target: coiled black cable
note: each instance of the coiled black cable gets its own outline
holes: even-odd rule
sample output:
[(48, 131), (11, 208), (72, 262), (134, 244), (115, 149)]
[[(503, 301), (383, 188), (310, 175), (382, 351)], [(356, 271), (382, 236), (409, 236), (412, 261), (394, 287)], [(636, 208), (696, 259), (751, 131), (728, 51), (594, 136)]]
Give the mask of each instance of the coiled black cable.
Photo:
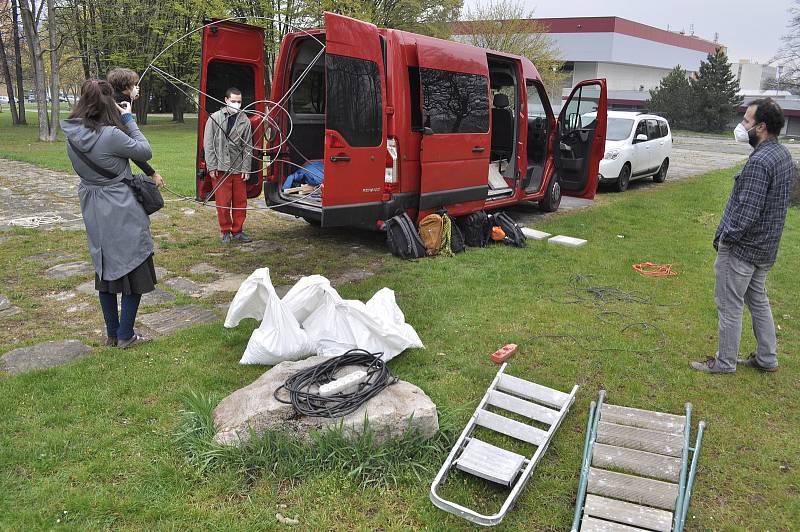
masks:
[[(326, 417), (331, 418), (342, 417), (356, 411), (366, 402), (392, 384), (396, 383), (399, 379), (391, 374), (384, 361), (380, 358), (383, 353), (371, 353), (362, 349), (351, 349), (342, 355), (325, 361), (315, 366), (300, 371), (292, 376), (282, 385), (276, 389), (273, 395), (277, 401), (286, 404), (291, 404), (296, 413), (312, 417)], [(367, 380), (359, 384), (357, 391), (325, 397), (318, 394), (319, 386), (330, 382), (344, 375), (337, 375), (338, 370), (349, 366), (363, 366), (367, 374)], [(286, 389), (289, 395), (289, 400), (282, 399), (277, 395), (281, 389)]]

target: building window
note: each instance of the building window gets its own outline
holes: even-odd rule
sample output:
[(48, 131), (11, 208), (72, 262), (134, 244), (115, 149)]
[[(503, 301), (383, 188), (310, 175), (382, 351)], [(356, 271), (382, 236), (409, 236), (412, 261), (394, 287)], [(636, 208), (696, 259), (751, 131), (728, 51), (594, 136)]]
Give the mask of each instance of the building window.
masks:
[(338, 131), (352, 147), (379, 146), (382, 142), (382, 110), (381, 83), (378, 66), (375, 62), (337, 55), (326, 54), (327, 86), (327, 101), (326, 128)]
[(488, 80), (485, 76), (422, 68), (420, 71), (423, 99), (424, 126), (432, 129), (434, 133), (482, 133), (489, 131), (489, 99)]

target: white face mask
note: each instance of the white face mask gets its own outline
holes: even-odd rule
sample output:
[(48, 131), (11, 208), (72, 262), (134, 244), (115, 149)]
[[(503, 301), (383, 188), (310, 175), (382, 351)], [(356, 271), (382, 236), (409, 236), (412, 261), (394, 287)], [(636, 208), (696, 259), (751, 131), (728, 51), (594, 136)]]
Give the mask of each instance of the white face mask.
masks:
[(235, 110), (239, 110), (241, 107), (241, 102), (226, 102), (226, 105), (230, 108)]
[(140, 90), (138, 85), (134, 85), (130, 93), (131, 100), (134, 100), (138, 98)]
[(734, 130), (734, 136), (736, 141), (743, 143), (749, 143), (749, 133), (755, 126), (749, 129), (745, 128), (745, 126), (741, 123), (739, 123)]

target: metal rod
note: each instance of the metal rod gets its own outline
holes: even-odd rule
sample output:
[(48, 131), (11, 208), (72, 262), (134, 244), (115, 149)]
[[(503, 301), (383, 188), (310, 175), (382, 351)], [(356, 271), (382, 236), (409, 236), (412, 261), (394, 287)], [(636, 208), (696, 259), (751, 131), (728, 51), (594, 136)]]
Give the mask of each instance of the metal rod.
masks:
[(682, 455), (681, 467), (679, 481), (679, 489), (673, 521), (673, 529), (679, 531), (679, 523), (683, 502), (686, 484), (686, 479), (691, 429), (691, 422), (692, 404), (687, 402), (685, 405), (686, 411), (684, 431), (684, 441)]
[(605, 390), (600, 390), (596, 406), (594, 400), (590, 405), (590, 413), (587, 422), (587, 434), (584, 446), (583, 458), (575, 511), (571, 532), (578, 532), (588, 481), (588, 477), (591, 461), (591, 455), (596, 435), (597, 426), (600, 417), (600, 413), (605, 396)]
[(681, 507), (681, 513), (676, 532), (682, 532), (688, 512), (689, 503), (696, 474), (697, 463), (699, 458), (701, 445), (705, 427), (705, 421), (700, 421), (698, 425), (698, 431), (692, 459), (691, 467), (689, 473), (688, 480), (684, 497), (684, 501)]

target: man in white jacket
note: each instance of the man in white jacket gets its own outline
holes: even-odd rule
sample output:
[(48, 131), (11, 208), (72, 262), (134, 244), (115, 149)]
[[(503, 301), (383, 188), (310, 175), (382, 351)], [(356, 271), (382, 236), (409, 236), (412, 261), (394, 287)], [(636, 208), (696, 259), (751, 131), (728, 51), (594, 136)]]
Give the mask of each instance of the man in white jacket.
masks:
[(251, 240), (242, 230), (246, 216), (247, 200), (246, 181), (251, 170), (252, 158), (252, 130), (250, 121), (247, 115), (241, 111), (242, 95), (239, 89), (232, 87), (226, 91), (225, 106), (211, 115), (206, 123), (204, 133), (204, 148), (207, 170), (215, 190), (215, 200), (223, 244), (233, 241), (250, 242)]

